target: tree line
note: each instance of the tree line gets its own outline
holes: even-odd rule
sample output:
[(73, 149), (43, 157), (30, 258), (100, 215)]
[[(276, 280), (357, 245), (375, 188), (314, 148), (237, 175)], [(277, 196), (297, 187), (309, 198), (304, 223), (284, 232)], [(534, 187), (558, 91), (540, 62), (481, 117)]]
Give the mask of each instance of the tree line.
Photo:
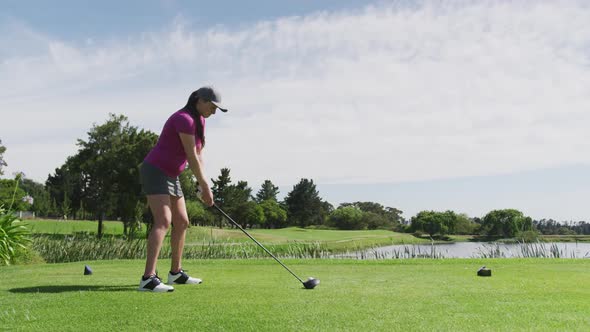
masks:
[[(256, 191), (245, 181), (232, 182), (229, 168), (222, 168), (217, 178), (211, 179), (215, 202), (245, 228), (278, 228), (294, 226), (350, 230), (379, 229), (414, 233), (419, 236), (442, 237), (454, 234), (477, 234), (487, 237), (513, 237), (536, 233), (572, 235), (577, 234), (590, 234), (590, 224), (584, 221), (562, 224), (552, 220), (534, 221), (518, 210), (510, 209), (491, 211), (482, 218), (473, 218), (450, 211), (422, 211), (408, 220), (403, 218), (401, 209), (387, 207), (375, 202), (358, 202), (342, 203), (336, 208), (320, 196), (312, 179), (301, 179), (282, 200), (278, 201), (279, 188), (269, 180), (265, 180)], [(155, 133), (131, 126), (126, 116), (110, 114), (106, 122), (92, 127), (87, 133), (87, 138), (77, 140), (78, 151), (53, 172), (43, 185), (22, 177), (20, 186), (16, 188), (16, 180), (0, 179), (0, 205), (14, 204), (13, 210), (30, 210), (40, 217), (86, 220), (97, 220), (98, 236), (102, 237), (103, 220), (120, 220), (124, 225), (124, 234), (132, 236), (141, 225), (151, 225), (151, 215), (139, 181), (139, 166), (145, 156), (155, 144), (158, 137)], [(197, 182), (188, 167), (180, 176), (190, 222), (194, 225), (213, 225), (224, 228), (224, 221), (220, 216), (200, 203), (196, 196)], [(6, 163), (2, 157), (6, 148), (0, 143), (0, 176)], [(29, 204), (25, 197), (32, 197), (33, 205)]]

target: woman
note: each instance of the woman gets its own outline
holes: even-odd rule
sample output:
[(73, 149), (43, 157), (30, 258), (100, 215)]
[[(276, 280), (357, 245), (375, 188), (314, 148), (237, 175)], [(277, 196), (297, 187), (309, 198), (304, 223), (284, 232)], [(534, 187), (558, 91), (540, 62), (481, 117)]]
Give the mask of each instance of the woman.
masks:
[[(228, 111), (220, 105), (221, 99), (219, 93), (211, 87), (203, 87), (190, 94), (187, 105), (170, 116), (166, 122), (156, 145), (149, 153), (140, 167), (141, 184), (154, 218), (154, 223), (148, 238), (147, 255), (145, 270), (139, 286), (139, 291), (168, 292), (174, 291), (173, 284), (200, 284), (202, 280), (188, 276), (182, 269), (181, 260), (185, 238), (186, 230), (189, 224), (185, 202), (178, 177), (188, 164), (192, 172), (196, 177), (203, 202), (208, 206), (213, 206), (213, 196), (205, 175), (203, 167), (202, 150), (205, 144), (205, 119), (216, 113), (217, 108), (226, 113)], [(164, 239), (170, 225), (173, 225), (171, 233), (172, 262), (166, 285), (162, 283), (160, 278), (156, 274), (157, 259)]]

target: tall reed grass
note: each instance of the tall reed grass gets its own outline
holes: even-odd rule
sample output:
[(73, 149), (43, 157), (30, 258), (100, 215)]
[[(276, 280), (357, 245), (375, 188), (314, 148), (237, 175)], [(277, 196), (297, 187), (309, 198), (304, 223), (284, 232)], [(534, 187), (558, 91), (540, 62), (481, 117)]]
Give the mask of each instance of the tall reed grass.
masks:
[(94, 260), (125, 259), (136, 259), (145, 257), (146, 245), (146, 241), (142, 239), (132, 240), (127, 240), (111, 236), (106, 236), (101, 239), (91, 236), (81, 234), (79, 235), (51, 236), (34, 236), (32, 246), (47, 263), (75, 262), (73, 261)]
[[(517, 249), (509, 254), (501, 249), (501, 244), (496, 243), (489, 245), (485, 244), (482, 248), (479, 249), (478, 254), (473, 258), (502, 258), (506, 257), (527, 258), (568, 258), (566, 250), (562, 250), (554, 243), (550, 245), (538, 241), (536, 242), (517, 242)], [(575, 254), (571, 252), (569, 258), (576, 258)]]
[[(527, 257), (548, 258), (566, 258), (566, 252), (560, 249), (556, 244), (551, 244), (548, 248), (545, 243), (539, 242), (534, 243), (519, 243), (522, 257), (529, 258)], [(570, 258), (576, 258), (575, 257)]]
[(485, 243), (481, 246), (483, 247), (478, 248), (478, 253), (474, 254), (474, 258), (504, 258), (506, 257), (505, 253), (501, 250), (500, 245), (499, 243), (495, 243), (489, 244)]
[[(474, 258), (590, 258), (590, 251), (584, 255), (567, 249), (568, 248), (560, 248), (556, 243), (548, 244), (539, 241), (531, 243), (525, 242), (518, 242), (513, 246), (509, 247), (502, 243), (484, 243), (469, 257)], [(385, 251), (380, 248), (363, 249), (355, 250), (333, 255), (333, 258), (374, 259), (408, 259), (419, 258), (442, 259), (447, 258), (448, 252), (437, 250), (437, 246), (433, 243), (430, 248), (426, 248), (422, 245), (407, 245)]]
[[(70, 262), (89, 260), (134, 259), (146, 259), (147, 243), (145, 239), (128, 240), (113, 236), (106, 236), (101, 239), (82, 234), (75, 235), (55, 236), (36, 236), (33, 240), (33, 247), (47, 263)], [(185, 246), (183, 255), (184, 259), (216, 259), (263, 258), (269, 255), (253, 243), (231, 243), (210, 241), (199, 245)], [(284, 258), (327, 258), (331, 255), (325, 245), (318, 243), (298, 243), (294, 243), (271, 245), (265, 246), (276, 256)], [(171, 254), (171, 246), (166, 242), (162, 247), (159, 258), (169, 258)]]
[(424, 246), (414, 245), (406, 245), (398, 249), (393, 249), (386, 252), (379, 250), (379, 248), (373, 248), (368, 250), (348, 251), (346, 253), (333, 255), (332, 257), (337, 258), (371, 259), (402, 259), (423, 258), (440, 259), (445, 258), (444, 253), (437, 251), (436, 246), (432, 245), (429, 249), (424, 249)]

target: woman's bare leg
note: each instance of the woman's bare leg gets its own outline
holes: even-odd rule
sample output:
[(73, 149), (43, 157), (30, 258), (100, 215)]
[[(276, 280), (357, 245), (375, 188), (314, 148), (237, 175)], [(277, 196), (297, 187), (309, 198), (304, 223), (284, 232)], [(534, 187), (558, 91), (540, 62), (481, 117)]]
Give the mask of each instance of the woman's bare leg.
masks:
[(146, 267), (145, 268), (144, 277), (150, 276), (155, 274), (157, 262), (163, 240), (165, 237), (172, 220), (171, 203), (170, 195), (148, 195), (147, 199), (154, 218), (152, 228), (148, 238)]
[(189, 225), (188, 214), (187, 216), (186, 205), (184, 197), (178, 197), (170, 196), (172, 216), (172, 223), (173, 225), (171, 233), (171, 243), (172, 255), (171, 272), (178, 273), (182, 266), (181, 262), (185, 239), (186, 231)]

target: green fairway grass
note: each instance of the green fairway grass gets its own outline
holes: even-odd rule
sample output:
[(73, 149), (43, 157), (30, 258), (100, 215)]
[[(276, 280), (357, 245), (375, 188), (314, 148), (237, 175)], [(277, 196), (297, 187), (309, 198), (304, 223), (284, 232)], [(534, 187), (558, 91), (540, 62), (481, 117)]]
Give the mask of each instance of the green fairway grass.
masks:
[[(82, 233), (97, 234), (98, 222), (94, 221), (68, 220), (69, 221), (57, 220), (25, 220), (27, 227), (35, 234), (67, 234)], [(105, 221), (103, 224), (103, 233), (110, 235), (122, 235), (124, 227), (122, 222), (116, 221)]]
[[(279, 229), (247, 229), (258, 241), (267, 244), (306, 243), (320, 243), (325, 244), (327, 249), (334, 251), (354, 250), (366, 248), (396, 244), (408, 244), (431, 243), (427, 240), (416, 238), (410, 234), (393, 232), (386, 230), (372, 230), (354, 231), (336, 230), (306, 229), (294, 227)], [(213, 242), (220, 243), (242, 243), (251, 241), (239, 229), (225, 228), (192, 226), (187, 230), (186, 245), (201, 245)], [(96, 234), (98, 222), (87, 221), (27, 220), (26, 223), (33, 234), (72, 234), (79, 233)], [(116, 221), (103, 221), (104, 235), (123, 235), (123, 223)], [(137, 237), (145, 237), (145, 228), (138, 233)]]
[[(193, 260), (185, 262), (184, 267), (192, 274), (204, 279), (203, 285), (177, 285), (175, 292), (164, 294), (143, 293), (135, 291), (145, 262), (139, 260), (119, 261), (104, 261), (0, 267), (0, 329), (15, 330), (73, 331), (155, 330), (228, 331), (538, 331), (590, 331), (590, 289), (587, 285), (590, 260), (548, 259), (350, 260), (285, 260), (286, 264), (304, 279), (310, 275), (322, 281), (314, 290), (305, 290), (298, 281), (271, 259), (252, 260)], [(493, 277), (476, 277), (476, 270), (484, 264), (493, 270)], [(160, 275), (165, 276), (170, 261), (160, 260)], [(90, 276), (83, 276), (84, 264), (89, 264), (95, 272)]]
[[(263, 243), (272, 244), (279, 244), (296, 242), (299, 243), (320, 243), (328, 245), (329, 249), (334, 250), (355, 248), (364, 248), (396, 244), (407, 244), (430, 243), (428, 240), (416, 238), (410, 234), (400, 233), (384, 230), (363, 230), (359, 231), (343, 230), (306, 229), (293, 227), (278, 229), (258, 229), (246, 230), (258, 240)], [(203, 236), (203, 232), (213, 232), (213, 237), (219, 241), (246, 242), (251, 241), (239, 229), (224, 229), (200, 227), (191, 227), (187, 235), (187, 244), (200, 244), (200, 241), (208, 241), (212, 236)]]

